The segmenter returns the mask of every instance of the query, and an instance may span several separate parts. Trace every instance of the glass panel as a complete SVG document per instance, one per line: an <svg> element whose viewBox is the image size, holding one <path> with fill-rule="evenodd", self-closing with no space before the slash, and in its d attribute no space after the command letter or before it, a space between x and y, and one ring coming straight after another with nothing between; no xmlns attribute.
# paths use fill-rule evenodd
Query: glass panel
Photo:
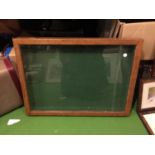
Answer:
<svg viewBox="0 0 155 155"><path fill-rule="evenodd" d="M89 46L91 45L84 46L74 45L76 46L67 45L63 46L43 45L23 45L21 47L22 55L24 63L24 67L26 75L26 80L31 109L40 110L79 110L112 111L124 111L125 109L127 95L132 64L134 54L135 46L120 46L122 45L114 46L109 45L97 46Z"/></svg>

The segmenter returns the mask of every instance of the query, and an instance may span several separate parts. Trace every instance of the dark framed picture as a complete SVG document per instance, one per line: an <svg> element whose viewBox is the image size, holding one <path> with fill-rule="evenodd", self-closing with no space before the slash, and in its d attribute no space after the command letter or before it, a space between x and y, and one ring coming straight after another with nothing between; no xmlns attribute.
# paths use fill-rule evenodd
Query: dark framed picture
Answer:
<svg viewBox="0 0 155 155"><path fill-rule="evenodd" d="M141 107L142 109L146 109L155 107L155 80L152 81L152 80L148 81L143 82L143 87L142 85L143 89L142 93L141 96L142 96L141 103Z"/></svg>
<svg viewBox="0 0 155 155"><path fill-rule="evenodd" d="M13 40L18 64L18 69L24 98L24 102L27 114L32 115L54 115L77 116L128 116L131 110L132 102L139 64L141 58L142 40L109 39L89 38L17 38Z"/></svg>
<svg viewBox="0 0 155 155"><path fill-rule="evenodd" d="M141 80L140 89L139 101L138 108L138 113L143 123L150 134L155 134L155 121L154 123L155 117L155 79L151 79L149 80Z"/></svg>

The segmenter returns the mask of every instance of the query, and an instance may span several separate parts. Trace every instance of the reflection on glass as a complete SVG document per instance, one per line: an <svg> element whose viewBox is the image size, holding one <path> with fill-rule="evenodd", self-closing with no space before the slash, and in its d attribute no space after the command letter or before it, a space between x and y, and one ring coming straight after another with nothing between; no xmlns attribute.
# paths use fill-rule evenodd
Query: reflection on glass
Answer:
<svg viewBox="0 0 155 155"><path fill-rule="evenodd" d="M124 111L125 107L132 64L132 61L135 47L133 46L69 46L71 45L63 46L31 45L25 45L21 47L23 60L24 60L24 67L26 75L26 80L28 92L30 100L31 108L37 110L80 110L115 111Z"/></svg>

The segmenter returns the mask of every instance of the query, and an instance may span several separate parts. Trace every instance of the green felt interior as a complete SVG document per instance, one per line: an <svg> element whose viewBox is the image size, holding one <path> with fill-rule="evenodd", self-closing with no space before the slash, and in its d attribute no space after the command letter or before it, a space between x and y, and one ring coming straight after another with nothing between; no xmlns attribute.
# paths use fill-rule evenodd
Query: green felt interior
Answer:
<svg viewBox="0 0 155 155"><path fill-rule="evenodd" d="M139 118L137 114L135 109L133 109L131 115L128 117L69 117L41 116L27 116L25 113L24 108L20 108L18 109L5 115L0 118L0 134L3 135L73 135L71 134L78 135L144 135L148 134L145 128ZM20 119L22 120L18 123L11 126L7 126L7 123L9 119Z"/></svg>
<svg viewBox="0 0 155 155"><path fill-rule="evenodd" d="M28 93L30 99L31 109L40 110L86 110L109 111L124 111L125 108L131 70L135 47L135 46L86 46L58 46L36 45L23 45L21 49L24 62L24 67L26 75L26 80Z"/></svg>

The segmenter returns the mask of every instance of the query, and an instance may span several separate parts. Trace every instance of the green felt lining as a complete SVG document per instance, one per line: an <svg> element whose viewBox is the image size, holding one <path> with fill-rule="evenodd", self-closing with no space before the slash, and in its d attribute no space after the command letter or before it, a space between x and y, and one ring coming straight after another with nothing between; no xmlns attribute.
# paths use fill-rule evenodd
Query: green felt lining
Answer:
<svg viewBox="0 0 155 155"><path fill-rule="evenodd" d="M40 45L24 45L20 47L23 59L26 76L26 81L28 94L30 99L30 105L31 109L36 110L74 110L80 111L84 110L93 111L101 111L120 112L125 111L127 94L128 94L128 90L133 58L135 50L135 46L131 45L122 45L113 46L109 45L87 46L85 45L81 46L73 45L75 46L68 45L64 46Z"/></svg>

